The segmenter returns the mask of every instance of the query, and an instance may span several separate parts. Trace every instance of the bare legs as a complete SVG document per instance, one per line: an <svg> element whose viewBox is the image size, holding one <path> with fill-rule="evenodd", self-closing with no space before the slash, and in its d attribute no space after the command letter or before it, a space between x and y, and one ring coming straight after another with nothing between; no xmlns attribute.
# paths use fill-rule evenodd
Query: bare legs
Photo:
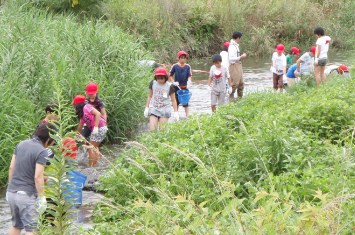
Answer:
<svg viewBox="0 0 355 235"><path fill-rule="evenodd" d="M151 132L155 131L159 126L159 130L161 130L161 126L160 128L159 123L169 122L168 121L169 118L163 117L165 118L159 118L153 115L151 115L150 118L150 130Z"/></svg>
<svg viewBox="0 0 355 235"><path fill-rule="evenodd" d="M325 66L320 66L316 65L315 68L315 75L317 86L318 88L319 86L322 78L322 83L324 84L326 80L326 77L324 72L325 68Z"/></svg>
<svg viewBox="0 0 355 235"><path fill-rule="evenodd" d="M89 141L90 144L94 147L96 148L94 149L95 148L90 148L89 151L89 163L90 167L93 167L97 165L97 162L100 158L99 152L97 151L99 148L100 143L95 142L93 141Z"/></svg>

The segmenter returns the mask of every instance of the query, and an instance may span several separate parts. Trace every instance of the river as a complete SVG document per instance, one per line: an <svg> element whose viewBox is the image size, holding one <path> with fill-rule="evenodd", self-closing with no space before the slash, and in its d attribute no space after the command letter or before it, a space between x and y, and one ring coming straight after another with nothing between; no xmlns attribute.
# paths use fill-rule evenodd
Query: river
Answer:
<svg viewBox="0 0 355 235"><path fill-rule="evenodd" d="M243 68L245 83L245 96L249 93L272 88L272 83L271 74L269 71L271 61L271 57L269 58L245 58L243 61ZM209 75L205 73L193 72L193 85L190 90L193 94L189 103L190 113L200 114L203 113L211 113L210 100L210 96L207 90L207 81ZM79 226L81 225L87 229L92 227L93 223L90 217L94 208L94 206L104 195L90 191L83 191L83 203L76 215L75 224ZM7 203L5 200L5 193L6 189L0 189L0 235L7 234L11 225L10 216L10 211ZM344 64L348 66L354 64L354 60L349 60L349 58L353 58L353 51L342 51L334 52L334 51L328 54L328 65L337 65ZM85 170L91 174L101 173L105 171L109 165L105 159L100 160L100 166L95 169L90 169L87 162L87 157L82 153L78 153L78 159L79 169ZM211 58L204 58L198 60L188 61L192 68L191 69L208 71L213 64ZM112 161L117 158L122 148L121 146L113 145L108 147L109 151L105 152L108 157L109 155L109 160ZM147 123L142 123L138 128L137 134L147 132L149 128ZM185 116L184 108L179 108L179 114L183 119ZM294 62L297 60L295 57Z"/></svg>

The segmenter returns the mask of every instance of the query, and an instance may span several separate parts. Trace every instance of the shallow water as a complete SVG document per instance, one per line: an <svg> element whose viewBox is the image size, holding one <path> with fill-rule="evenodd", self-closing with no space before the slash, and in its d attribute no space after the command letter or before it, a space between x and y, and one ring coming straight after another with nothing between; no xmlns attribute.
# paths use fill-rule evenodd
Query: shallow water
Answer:
<svg viewBox="0 0 355 235"><path fill-rule="evenodd" d="M248 95L248 93L272 88L272 83L271 74L269 71L271 61L271 57L269 58L261 58L257 59L253 58L247 58L243 60L243 68L245 84L245 95ZM189 103L190 113L211 113L210 100L210 96L207 91L207 86L208 74L206 73L193 72L193 85L190 90L193 94ZM89 191L83 191L83 204L79 209L75 217L75 224L78 226L82 226L86 229L92 228L93 223L90 217L94 208L94 206L103 195L102 194ZM108 160L112 162L117 158L122 148L121 146L113 145L107 147L107 159L101 159L99 167L95 168L96 169L89 168L87 158L83 152L78 155L78 169L83 170L87 170L88 174L93 175L101 175L109 166ZM6 189L0 189L0 235L7 234L11 225L10 216L10 211L7 203L5 200L5 195ZM351 61L347 58L352 58L354 52L350 51L344 51L340 52L334 52L329 54L328 65L337 65L344 64L348 66L353 64L353 60ZM192 69L209 71L212 64L211 58L206 58L194 61L188 61L192 68ZM138 126L136 134L140 134L149 131L149 126L147 121ZM184 110L181 106L179 109L179 114L181 118L185 118L185 114ZM296 62L297 58L293 60Z"/></svg>

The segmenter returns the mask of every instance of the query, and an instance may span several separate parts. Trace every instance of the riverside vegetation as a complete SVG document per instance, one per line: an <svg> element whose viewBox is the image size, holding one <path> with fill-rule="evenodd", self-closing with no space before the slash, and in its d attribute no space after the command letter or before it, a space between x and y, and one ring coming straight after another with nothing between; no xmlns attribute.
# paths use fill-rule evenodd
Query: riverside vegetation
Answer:
<svg viewBox="0 0 355 235"><path fill-rule="evenodd" d="M355 87L355 81L338 77L328 80L324 87L317 89L312 78L306 84L302 82L289 89L285 94L266 92L250 94L239 101L220 108L216 114L193 116L189 121L170 124L162 132L145 134L135 142L127 142L128 148L109 171L101 178L108 199L103 201L94 214L96 223L95 230L87 234L344 234L352 234L355 228L354 213L355 148L354 144L355 124L355 98L353 94Z"/></svg>
<svg viewBox="0 0 355 235"><path fill-rule="evenodd" d="M306 51L315 43L316 39L313 33L314 28L321 25L325 30L327 35L332 36L332 46L338 48L354 48L355 26L353 14L355 10L354 0L300 0L295 3L293 0L274 1L270 0L245 0L241 1L231 0L102 0L79 1L70 0L35 0L38 6L45 7L56 12L76 12L82 17L105 19L119 26L137 38L142 38L145 48L155 52L155 57L163 62L171 62L175 60L176 52L183 49L189 52L189 54L196 57L207 56L220 52L224 41L230 40L232 33L237 30L243 32L242 45L242 52L258 56L266 56L273 52L276 44L282 43L288 48L296 46Z"/></svg>
<svg viewBox="0 0 355 235"><path fill-rule="evenodd" d="M107 108L109 118L108 123L110 140L116 140L124 136L131 131L141 119L141 107L144 107L147 87L151 78L149 69L136 64L140 58L149 58L149 54L144 49L140 43L117 27L104 22L91 22L79 23L74 15L67 16L55 15L36 8L30 3L23 4L19 1L6 1L0 9L0 19L2 35L0 39L0 88L2 93L0 98L2 106L0 110L0 125L1 129L0 138L0 185L5 185L8 177L8 169L13 151L17 143L30 137L38 124L45 115L45 106L50 100L55 99L54 90L54 84L57 83L61 90L61 96L66 99L65 105L71 108L71 101L76 94L84 94L86 85L92 81L99 83L99 94ZM72 118L70 123L78 124L77 118Z"/></svg>

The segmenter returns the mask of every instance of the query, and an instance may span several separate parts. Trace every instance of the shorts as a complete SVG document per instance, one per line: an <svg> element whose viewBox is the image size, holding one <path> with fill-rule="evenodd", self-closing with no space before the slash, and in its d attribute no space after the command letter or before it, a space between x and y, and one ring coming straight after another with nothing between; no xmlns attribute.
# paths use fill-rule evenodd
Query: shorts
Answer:
<svg viewBox="0 0 355 235"><path fill-rule="evenodd" d="M22 194L10 192L7 191L6 193L11 212L12 226L18 229L25 229L27 232L38 231L38 226L37 222L39 218L38 206L37 201L37 196L34 194L30 196L26 193Z"/></svg>
<svg viewBox="0 0 355 235"><path fill-rule="evenodd" d="M180 90L177 86L174 86L175 92L175 96L177 104L178 107L180 103L179 103L177 91ZM181 88L181 90L187 90L188 92L188 89L186 88ZM188 102L185 106L184 104L183 107L188 107Z"/></svg>
<svg viewBox="0 0 355 235"><path fill-rule="evenodd" d="M96 142L97 143L101 143L105 137L108 130L107 126L104 126L99 128L99 131L97 135L93 135L93 133L90 134L90 141Z"/></svg>
<svg viewBox="0 0 355 235"><path fill-rule="evenodd" d="M283 86L283 74L280 75L273 73L273 88L275 89L282 88Z"/></svg>
<svg viewBox="0 0 355 235"><path fill-rule="evenodd" d="M234 91L236 90L234 89L243 90L244 88L244 83L242 66L241 62L237 61L236 63L232 64L230 64L229 69L230 76L231 80L231 85Z"/></svg>
<svg viewBox="0 0 355 235"><path fill-rule="evenodd" d="M91 132L90 128L85 124L83 128L81 133L83 137L84 136L86 138L88 138L90 136Z"/></svg>
<svg viewBox="0 0 355 235"><path fill-rule="evenodd" d="M222 92L216 93L212 91L211 94L211 106L214 106L218 104L218 106L224 105L225 102L226 92Z"/></svg>
<svg viewBox="0 0 355 235"><path fill-rule="evenodd" d="M318 59L318 66L326 66L327 62L327 58L320 58L322 59Z"/></svg>
<svg viewBox="0 0 355 235"><path fill-rule="evenodd" d="M291 86L295 84L296 83L296 79L294 78L288 78L287 76L287 82L288 86Z"/></svg>
<svg viewBox="0 0 355 235"><path fill-rule="evenodd" d="M171 112L170 107L168 108L163 108L159 109L151 108L149 110L150 115L156 116L158 118L169 118L171 116Z"/></svg>

